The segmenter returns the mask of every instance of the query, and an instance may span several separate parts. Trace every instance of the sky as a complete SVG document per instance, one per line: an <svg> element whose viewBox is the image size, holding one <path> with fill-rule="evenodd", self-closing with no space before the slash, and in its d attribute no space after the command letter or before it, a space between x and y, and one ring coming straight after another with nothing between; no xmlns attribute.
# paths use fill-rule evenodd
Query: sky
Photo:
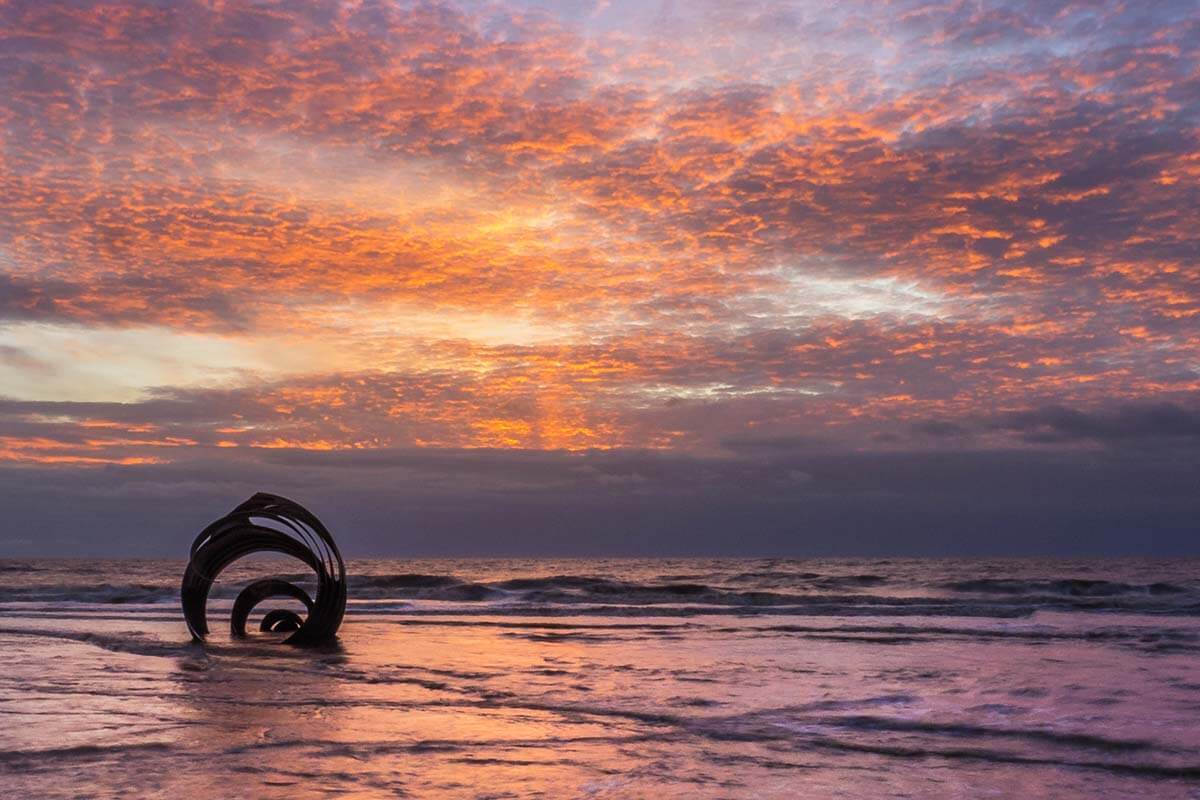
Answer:
<svg viewBox="0 0 1200 800"><path fill-rule="evenodd" d="M1200 555L1200 3L1085 0L766 2L567 0L560 2L73 2L0 0L0 556L183 556L195 532L258 489L286 494L320 515L350 555Z"/></svg>

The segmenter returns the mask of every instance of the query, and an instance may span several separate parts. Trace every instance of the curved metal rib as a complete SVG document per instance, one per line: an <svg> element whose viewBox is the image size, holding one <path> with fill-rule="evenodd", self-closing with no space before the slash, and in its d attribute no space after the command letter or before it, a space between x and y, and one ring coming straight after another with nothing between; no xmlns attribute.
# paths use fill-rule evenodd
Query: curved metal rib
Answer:
<svg viewBox="0 0 1200 800"><path fill-rule="evenodd" d="M260 626L260 632L274 632L278 633L295 631L299 629L303 623L303 619L293 611L286 609L273 609L263 616Z"/></svg>
<svg viewBox="0 0 1200 800"><path fill-rule="evenodd" d="M303 589L287 581L275 578L268 578L251 583L240 592L235 601L231 615L231 634L236 637L245 636L245 624L252 610L261 602L272 597L290 597L300 601L304 604L308 614L312 615L313 601ZM293 612L277 609L268 613L284 612L299 620L299 616ZM270 627L260 627L262 631L274 630Z"/></svg>
<svg viewBox="0 0 1200 800"><path fill-rule="evenodd" d="M193 543L181 586L181 598L185 620L194 639L203 640L208 633L207 601L213 583L223 570L235 561L254 552L277 552L297 558L313 570L317 580L315 597L310 598L302 588L281 579L264 579L250 584L236 597L230 628L235 636L244 635L246 621L254 607L269 597L288 596L305 603L308 616L294 628L290 627L301 619L293 612L273 616L271 626L262 630L295 630L284 642L297 645L323 644L334 638L344 616L346 603L346 583L344 561L329 532L312 513L290 499L259 492L201 532Z"/></svg>

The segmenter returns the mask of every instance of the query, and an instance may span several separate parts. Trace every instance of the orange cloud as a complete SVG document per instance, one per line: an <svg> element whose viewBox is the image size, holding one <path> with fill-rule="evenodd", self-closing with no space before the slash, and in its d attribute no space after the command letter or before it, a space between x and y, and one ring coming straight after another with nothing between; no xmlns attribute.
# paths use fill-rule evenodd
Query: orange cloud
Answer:
<svg viewBox="0 0 1200 800"><path fill-rule="evenodd" d="M1075 25L1080 8L1011 1L975 14L915 2L877 11L889 24L873 26L850 5L811 29L800 13L695 8L679 12L669 36L632 10L621 28L504 5L473 12L451 4L0 4L0 48L10 55L0 79L0 325L40 324L79 332L117 328L196 332L283 348L322 344L310 367L268 377L251 369L218 390L188 369L188 385L143 387L145 400L122 408L12 406L1 460L74 459L79 464L166 457L167 450L362 449L397 446L547 449L662 448L709 450L751 429L840 436L847 447L890 446L926 418L955 419L956 431L996 413L1054 402L1091 408L1122 399L1195 403L1200 238L1195 21L1104 7L1104 25ZM0 393L28 398L21 376L66 368L88 385L111 379L61 348L50 361L13 343L0 350Z"/></svg>

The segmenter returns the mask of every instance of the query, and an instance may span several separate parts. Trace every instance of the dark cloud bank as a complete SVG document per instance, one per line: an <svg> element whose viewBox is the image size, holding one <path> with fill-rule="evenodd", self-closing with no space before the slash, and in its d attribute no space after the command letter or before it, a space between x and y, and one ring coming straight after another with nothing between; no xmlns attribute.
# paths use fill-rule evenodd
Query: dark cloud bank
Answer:
<svg viewBox="0 0 1200 800"><path fill-rule="evenodd" d="M783 442L710 458L635 451L578 453L484 450L269 451L232 461L195 458L162 465L5 469L0 472L0 503L6 511L0 554L18 556L182 556L197 530L258 488L289 494L311 506L336 532L348 555L674 555L685 554L799 556L846 555L1160 555L1197 553L1197 521L1200 517L1200 442L1194 434L1167 438L1132 434L1113 444L1075 448L838 453L815 451Z"/></svg>

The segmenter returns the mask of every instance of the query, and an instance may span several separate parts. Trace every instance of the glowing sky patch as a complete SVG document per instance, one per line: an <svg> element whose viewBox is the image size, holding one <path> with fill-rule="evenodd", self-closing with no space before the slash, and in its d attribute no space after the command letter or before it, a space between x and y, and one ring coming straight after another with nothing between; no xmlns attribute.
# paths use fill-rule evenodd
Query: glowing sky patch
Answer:
<svg viewBox="0 0 1200 800"><path fill-rule="evenodd" d="M5 461L121 465L128 459L242 459L256 449L334 451L396 448L730 452L730 441L818 441L849 451L1064 447L1064 436L1037 436L1012 417L1052 406L1107 420L1128 405L1195 411L1200 395L1200 24L1193 5L1052 2L900 3L207 3L0 3L0 385ZM106 439L83 435L97 420L116 426Z"/></svg>

